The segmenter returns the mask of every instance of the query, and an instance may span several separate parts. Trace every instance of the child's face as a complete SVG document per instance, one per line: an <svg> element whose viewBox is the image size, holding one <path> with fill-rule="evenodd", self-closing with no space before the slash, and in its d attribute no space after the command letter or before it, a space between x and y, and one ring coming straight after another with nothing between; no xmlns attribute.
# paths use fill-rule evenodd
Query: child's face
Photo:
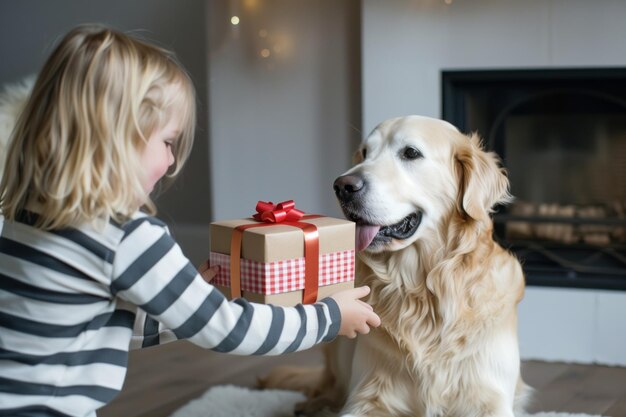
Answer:
<svg viewBox="0 0 626 417"><path fill-rule="evenodd" d="M171 150L180 134L180 127L176 118L172 118L163 128L155 130L149 138L145 148L141 156L141 162L144 169L145 178L144 179L144 189L147 195L151 193L155 185L166 173L168 168L176 161Z"/></svg>

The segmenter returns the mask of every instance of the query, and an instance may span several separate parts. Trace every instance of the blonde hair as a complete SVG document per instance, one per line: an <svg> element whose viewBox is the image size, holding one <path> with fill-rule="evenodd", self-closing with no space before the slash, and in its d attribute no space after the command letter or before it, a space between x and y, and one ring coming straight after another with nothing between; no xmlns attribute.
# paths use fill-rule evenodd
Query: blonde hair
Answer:
<svg viewBox="0 0 626 417"><path fill-rule="evenodd" d="M78 225L98 219L112 219L118 222L126 221L143 203L150 214L156 213L155 205L145 193L142 183L143 171L139 161L147 140L153 132L163 127L174 117L178 117L182 131L173 150L176 162L167 176L173 177L180 171L189 154L193 141L196 117L194 88L188 75L171 52L109 28L93 25L82 25L69 32L61 41L45 64L38 77L29 100L15 126L6 161L5 171L0 187L0 209L7 220L14 220L32 204L37 207L38 220L35 225L43 229L55 229Z"/></svg>

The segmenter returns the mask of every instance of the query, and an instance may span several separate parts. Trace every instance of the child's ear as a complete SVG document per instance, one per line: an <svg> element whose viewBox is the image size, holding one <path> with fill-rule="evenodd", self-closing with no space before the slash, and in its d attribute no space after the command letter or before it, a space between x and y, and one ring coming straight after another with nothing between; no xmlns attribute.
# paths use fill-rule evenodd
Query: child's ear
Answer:
<svg viewBox="0 0 626 417"><path fill-rule="evenodd" d="M457 199L457 210L462 217L477 220L487 219L496 204L504 204L511 201L512 197L509 193L509 182L505 171L499 164L499 159L494 152L484 152L478 135L472 134L465 143L457 150L456 157L457 174L459 185Z"/></svg>

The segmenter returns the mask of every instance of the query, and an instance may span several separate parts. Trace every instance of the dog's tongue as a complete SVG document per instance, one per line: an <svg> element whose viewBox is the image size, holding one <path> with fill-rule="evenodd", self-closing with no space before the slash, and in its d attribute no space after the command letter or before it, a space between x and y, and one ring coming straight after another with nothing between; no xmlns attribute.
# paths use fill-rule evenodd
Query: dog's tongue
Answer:
<svg viewBox="0 0 626 417"><path fill-rule="evenodd" d="M368 247L378 232L381 226L365 225L356 225L356 250L361 251Z"/></svg>

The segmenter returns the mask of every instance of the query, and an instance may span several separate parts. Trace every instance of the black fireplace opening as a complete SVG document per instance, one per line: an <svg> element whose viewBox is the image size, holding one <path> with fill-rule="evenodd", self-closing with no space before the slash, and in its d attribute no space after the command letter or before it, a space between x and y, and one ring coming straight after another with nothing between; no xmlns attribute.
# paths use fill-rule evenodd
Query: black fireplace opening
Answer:
<svg viewBox="0 0 626 417"><path fill-rule="evenodd" d="M442 71L442 117L464 132L477 132L483 139L485 146L499 155L507 171L515 201L510 205L498 208L494 216L496 240L520 257L528 285L626 290L626 68Z"/></svg>

